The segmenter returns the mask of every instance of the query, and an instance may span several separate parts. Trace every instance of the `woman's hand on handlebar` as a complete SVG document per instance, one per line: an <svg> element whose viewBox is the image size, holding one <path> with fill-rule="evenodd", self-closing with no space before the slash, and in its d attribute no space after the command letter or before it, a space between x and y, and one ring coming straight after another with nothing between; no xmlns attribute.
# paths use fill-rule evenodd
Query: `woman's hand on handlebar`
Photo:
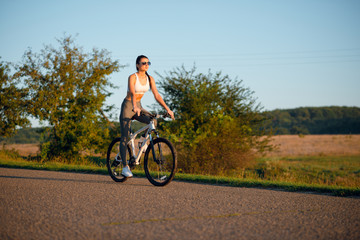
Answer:
<svg viewBox="0 0 360 240"><path fill-rule="evenodd" d="M174 113L169 109L167 112L170 116L172 119L173 120L175 120Z"/></svg>

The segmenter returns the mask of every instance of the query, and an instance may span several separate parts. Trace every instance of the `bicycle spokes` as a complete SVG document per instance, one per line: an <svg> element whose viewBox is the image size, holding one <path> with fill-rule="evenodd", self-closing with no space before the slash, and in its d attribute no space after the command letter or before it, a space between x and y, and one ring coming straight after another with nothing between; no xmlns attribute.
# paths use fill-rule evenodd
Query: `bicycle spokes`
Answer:
<svg viewBox="0 0 360 240"><path fill-rule="evenodd" d="M151 183L157 186L163 186L172 180L176 167L176 155L174 149L170 143L165 139L159 138L153 141L153 146L146 152L144 164L146 174L148 178Z"/></svg>

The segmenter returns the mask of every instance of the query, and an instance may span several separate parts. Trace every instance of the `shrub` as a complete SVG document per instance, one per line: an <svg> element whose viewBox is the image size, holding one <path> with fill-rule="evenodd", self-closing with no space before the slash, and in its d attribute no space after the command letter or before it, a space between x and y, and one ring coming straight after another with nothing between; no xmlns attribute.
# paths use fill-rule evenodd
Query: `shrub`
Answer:
<svg viewBox="0 0 360 240"><path fill-rule="evenodd" d="M167 135L176 145L178 153L178 168L188 173L215 174L219 175L228 174L245 166L252 160L256 152L263 152L271 149L269 142L269 137L261 137L267 132L260 126L265 120L260 113L260 106L255 104L255 100L252 97L253 92L242 86L242 81L231 79L227 76L222 76L221 72L213 74L209 71L208 75L202 74L195 74L196 68L188 71L183 67L170 72L165 76L160 75L159 90L163 92L164 100L174 112L177 120L173 121L166 121L159 124L163 134Z"/></svg>

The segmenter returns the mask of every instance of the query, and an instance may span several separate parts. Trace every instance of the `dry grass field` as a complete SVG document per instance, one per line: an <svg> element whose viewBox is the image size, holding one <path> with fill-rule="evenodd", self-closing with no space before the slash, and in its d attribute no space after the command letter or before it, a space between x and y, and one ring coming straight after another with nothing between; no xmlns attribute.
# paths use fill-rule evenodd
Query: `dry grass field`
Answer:
<svg viewBox="0 0 360 240"><path fill-rule="evenodd" d="M272 144L276 145L277 149L270 153L266 156L273 157L312 156L349 156L360 155L360 135L293 135L279 135L273 137Z"/></svg>
<svg viewBox="0 0 360 240"><path fill-rule="evenodd" d="M2 149L3 147L8 150L13 150L17 151L20 155L25 157L30 156L36 156L39 151L39 145L37 144L6 144L8 145L4 145L3 144Z"/></svg>
<svg viewBox="0 0 360 240"><path fill-rule="evenodd" d="M349 156L360 155L360 135L300 135L302 136L294 135L280 135L272 137L272 144L278 146L276 150L266 155L269 157L282 157L305 156ZM39 146L36 144L10 144L5 146L6 149L14 149L19 152L19 154L23 156L36 155L39 151Z"/></svg>

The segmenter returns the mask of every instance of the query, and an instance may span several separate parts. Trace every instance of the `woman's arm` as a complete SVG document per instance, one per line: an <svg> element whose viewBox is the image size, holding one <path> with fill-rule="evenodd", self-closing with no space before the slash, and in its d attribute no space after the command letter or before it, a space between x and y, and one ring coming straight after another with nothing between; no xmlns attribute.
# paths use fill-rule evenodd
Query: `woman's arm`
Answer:
<svg viewBox="0 0 360 240"><path fill-rule="evenodd" d="M151 75L150 78L150 83L151 89L156 101L163 107L165 108L165 109L169 114L173 120L175 119L174 116L174 114L168 107L161 96L158 92L158 90L157 90L154 78Z"/></svg>
<svg viewBox="0 0 360 240"><path fill-rule="evenodd" d="M140 115L141 109L137 107L136 103L135 90L135 86L136 78L134 74L133 74L129 76L128 81L129 90L131 98L131 101L133 106L133 110L139 117Z"/></svg>

